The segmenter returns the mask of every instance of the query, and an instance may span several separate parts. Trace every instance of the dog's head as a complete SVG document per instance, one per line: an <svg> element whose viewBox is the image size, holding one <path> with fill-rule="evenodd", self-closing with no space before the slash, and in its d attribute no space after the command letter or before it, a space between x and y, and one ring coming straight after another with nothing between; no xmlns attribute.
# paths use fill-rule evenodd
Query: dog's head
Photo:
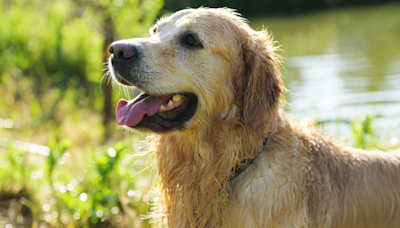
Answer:
<svg viewBox="0 0 400 228"><path fill-rule="evenodd" d="M265 31L257 32L250 28L245 21L230 9L216 9L202 8L183 10L160 20L150 30L151 38L121 40L113 43L110 47L111 56L109 60L110 72L114 79L120 84L130 87L135 87L144 92L132 101L122 100L117 104L116 117L119 124L140 130L162 133L179 130L200 129L216 120L226 119L239 122L250 129L254 129L260 126L277 111L279 101L282 96L283 86L280 81L280 74L277 66L278 62L278 57L274 52L276 48L271 38Z"/></svg>

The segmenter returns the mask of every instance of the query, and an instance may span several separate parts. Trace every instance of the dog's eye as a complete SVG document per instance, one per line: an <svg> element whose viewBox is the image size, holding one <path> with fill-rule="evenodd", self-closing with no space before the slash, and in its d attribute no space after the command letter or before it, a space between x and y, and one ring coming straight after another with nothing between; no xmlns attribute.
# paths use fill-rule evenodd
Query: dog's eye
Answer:
<svg viewBox="0 0 400 228"><path fill-rule="evenodd" d="M193 46L195 46L199 45L199 44L193 35L188 35L185 40L186 44Z"/></svg>

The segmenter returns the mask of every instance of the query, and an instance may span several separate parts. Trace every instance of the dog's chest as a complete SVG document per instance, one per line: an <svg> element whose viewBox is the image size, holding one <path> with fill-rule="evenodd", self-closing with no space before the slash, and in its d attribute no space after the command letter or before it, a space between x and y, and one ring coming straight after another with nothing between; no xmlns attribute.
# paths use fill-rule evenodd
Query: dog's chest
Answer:
<svg viewBox="0 0 400 228"><path fill-rule="evenodd" d="M232 217L228 222L227 227L285 227L307 227L306 220L307 216L305 207L302 207L301 194L301 190L299 185L301 177L300 174L292 172L296 168L286 162L290 162L290 160L285 161L272 156L268 153L263 153L254 161L254 165L251 165L238 176L230 182L232 193L227 204L227 213L231 213Z"/></svg>

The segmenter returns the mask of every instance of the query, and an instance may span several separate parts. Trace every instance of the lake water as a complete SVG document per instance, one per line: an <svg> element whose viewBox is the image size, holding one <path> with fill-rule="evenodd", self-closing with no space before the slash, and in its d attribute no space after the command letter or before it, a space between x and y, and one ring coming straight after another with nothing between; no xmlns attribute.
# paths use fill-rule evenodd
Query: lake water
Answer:
<svg viewBox="0 0 400 228"><path fill-rule="evenodd" d="M256 29L266 28L282 46L283 51L279 52L285 59L283 72L285 84L292 93L285 95L290 105L285 107L289 115L298 118L312 118L324 121L341 119L348 120L358 117L364 117L368 114L374 114L379 117L373 123L379 129L379 133L383 138L394 137L400 138L400 4L393 4L373 7L343 9L282 18L256 18L250 19L250 25ZM338 128L327 125L328 131L345 138L350 132L350 125L343 124Z"/></svg>

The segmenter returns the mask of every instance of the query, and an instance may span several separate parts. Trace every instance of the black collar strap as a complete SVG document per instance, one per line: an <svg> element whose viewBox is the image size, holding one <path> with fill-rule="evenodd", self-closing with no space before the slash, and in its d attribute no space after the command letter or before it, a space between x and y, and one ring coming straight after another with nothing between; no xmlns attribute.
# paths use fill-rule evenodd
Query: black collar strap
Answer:
<svg viewBox="0 0 400 228"><path fill-rule="evenodd" d="M236 167L231 171L233 174L228 181L228 182L230 181L242 173L249 165L253 163L253 162L260 154L265 148L266 145L268 141L269 136L267 136L263 141L263 146L262 148L254 158L250 159L246 159L241 162L239 166Z"/></svg>
<svg viewBox="0 0 400 228"><path fill-rule="evenodd" d="M267 136L263 141L263 147L255 157L251 159L246 159L241 162L239 166L232 169L232 176L228 181L228 182L235 178L236 177L246 169L249 165L253 163L253 162L260 154L265 148L265 147L267 144L269 136ZM218 192L219 196L220 199L222 203L227 204L229 200L229 195L225 188L225 185L223 185L222 189ZM226 193L224 194L221 193Z"/></svg>

